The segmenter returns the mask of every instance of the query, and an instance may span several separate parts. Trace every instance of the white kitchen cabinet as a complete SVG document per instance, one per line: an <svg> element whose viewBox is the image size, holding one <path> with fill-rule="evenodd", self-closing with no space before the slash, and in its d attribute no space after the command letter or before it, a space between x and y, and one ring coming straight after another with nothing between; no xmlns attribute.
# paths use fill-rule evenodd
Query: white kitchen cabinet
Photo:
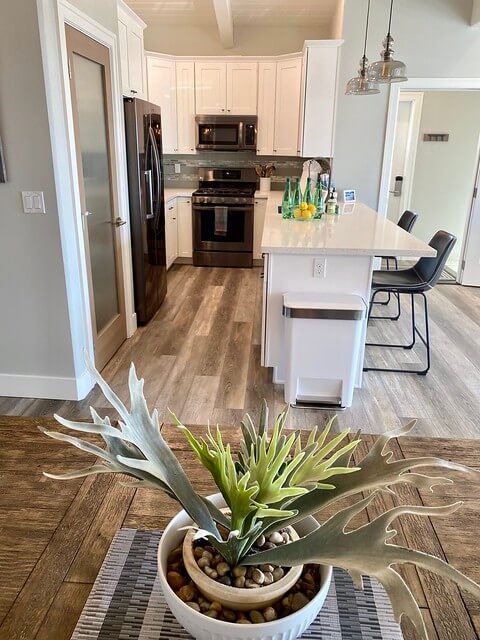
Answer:
<svg viewBox="0 0 480 640"><path fill-rule="evenodd" d="M226 63L220 60L213 62L195 62L195 91L196 113L201 115L226 114Z"/></svg>
<svg viewBox="0 0 480 640"><path fill-rule="evenodd" d="M273 155L275 116L276 75L276 62L260 62L258 66L258 112L257 155Z"/></svg>
<svg viewBox="0 0 480 640"><path fill-rule="evenodd" d="M148 55L147 60L148 100L161 108L162 134L163 152L167 154L178 152L177 139L177 117L176 94L176 74L175 63L174 59Z"/></svg>
<svg viewBox="0 0 480 640"><path fill-rule="evenodd" d="M257 61L247 62L227 62L223 60L195 63L195 91L196 113L210 115L255 115L257 111L257 83L258 65Z"/></svg>
<svg viewBox="0 0 480 640"><path fill-rule="evenodd" d="M307 41L304 55L305 73L304 114L302 126L300 132L300 154L304 157L333 157L334 130L336 103L337 78L340 46L342 41Z"/></svg>
<svg viewBox="0 0 480 640"><path fill-rule="evenodd" d="M127 96L144 98L146 94L144 83L144 45L143 32L146 25L125 3L119 0L118 5L118 22L119 46L122 87L123 94Z"/></svg>
<svg viewBox="0 0 480 640"><path fill-rule="evenodd" d="M185 154L190 154L195 153L195 68L194 62L188 61L176 61L176 89L177 121L177 147L178 153Z"/></svg>
<svg viewBox="0 0 480 640"><path fill-rule="evenodd" d="M302 71L302 57L277 61L276 80L274 146L273 151L274 155L287 156L295 156L299 154L299 133Z"/></svg>
<svg viewBox="0 0 480 640"><path fill-rule="evenodd" d="M226 104L227 110L227 114L238 115L253 115L257 113L257 86L258 62L228 62L226 66L227 80L226 84L227 88L227 100Z"/></svg>
<svg viewBox="0 0 480 640"><path fill-rule="evenodd" d="M262 259L262 253L261 244L268 198L256 198L254 202L254 236L253 259Z"/></svg>
<svg viewBox="0 0 480 640"><path fill-rule="evenodd" d="M192 258L193 253L192 246L193 246L192 239L193 230L192 229L192 217L191 198L178 197L177 202L177 216L178 244L178 257L187 258Z"/></svg>
<svg viewBox="0 0 480 640"><path fill-rule="evenodd" d="M165 223L166 255L166 266L168 270L178 256L178 234L177 211L177 199L174 198L166 202Z"/></svg>

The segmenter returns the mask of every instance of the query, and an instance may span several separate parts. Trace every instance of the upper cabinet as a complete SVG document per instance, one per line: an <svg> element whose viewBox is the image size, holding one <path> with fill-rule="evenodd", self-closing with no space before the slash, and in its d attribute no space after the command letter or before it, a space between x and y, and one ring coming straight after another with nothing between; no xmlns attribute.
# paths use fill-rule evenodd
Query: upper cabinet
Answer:
<svg viewBox="0 0 480 640"><path fill-rule="evenodd" d="M176 62L172 59L159 56L152 56L147 56L148 100L153 103L159 106L161 110L162 132L163 152L168 154L178 152L177 137L177 117L176 94Z"/></svg>
<svg viewBox="0 0 480 640"><path fill-rule="evenodd" d="M276 78L275 105L275 121L273 151L273 155L290 156L299 154L298 140L299 132L302 77L302 57L277 61Z"/></svg>
<svg viewBox="0 0 480 640"><path fill-rule="evenodd" d="M257 114L257 84L258 62L227 62L226 66L227 88L227 113L237 115L253 115Z"/></svg>
<svg viewBox="0 0 480 640"><path fill-rule="evenodd" d="M304 157L334 157L334 140L337 82L340 47L343 41L307 41L304 56L305 82L303 98L303 117L300 129L300 154Z"/></svg>
<svg viewBox="0 0 480 640"><path fill-rule="evenodd" d="M196 152L195 147L195 93L194 62L187 61L183 62L176 61L176 85L177 107L177 145L178 153L185 154L191 154Z"/></svg>
<svg viewBox="0 0 480 640"><path fill-rule="evenodd" d="M257 111L257 82L258 62L227 62L220 60L218 61L203 61L195 63L195 91L196 113L203 115L223 114L228 115L255 115Z"/></svg>
<svg viewBox="0 0 480 640"><path fill-rule="evenodd" d="M272 155L274 146L275 114L276 86L276 70L277 66L276 62L260 62L258 66L258 107L257 140L257 155Z"/></svg>
<svg viewBox="0 0 480 640"><path fill-rule="evenodd" d="M118 22L119 46L122 86L122 91L125 96L145 98L146 94L144 83L144 51L143 32L146 25L126 4L119 0L118 5Z"/></svg>
<svg viewBox="0 0 480 640"><path fill-rule="evenodd" d="M195 62L195 91L196 113L203 115L219 114L226 113L226 63L222 61L214 62Z"/></svg>

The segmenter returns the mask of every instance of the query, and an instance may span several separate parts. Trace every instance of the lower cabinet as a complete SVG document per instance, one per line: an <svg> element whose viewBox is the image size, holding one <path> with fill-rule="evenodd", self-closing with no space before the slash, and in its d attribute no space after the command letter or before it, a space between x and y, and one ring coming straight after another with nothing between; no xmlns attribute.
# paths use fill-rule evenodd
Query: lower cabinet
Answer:
<svg viewBox="0 0 480 640"><path fill-rule="evenodd" d="M262 259L262 251L261 246L264 223L268 199L266 198L256 198L254 205L254 236L253 259Z"/></svg>
<svg viewBox="0 0 480 640"><path fill-rule="evenodd" d="M168 270L178 256L178 231L177 208L177 198L174 198L166 202L165 221L166 256L166 266Z"/></svg>
<svg viewBox="0 0 480 640"><path fill-rule="evenodd" d="M177 221L178 243L178 257L187 258L192 258L192 217L191 198L187 198L179 197L177 200Z"/></svg>

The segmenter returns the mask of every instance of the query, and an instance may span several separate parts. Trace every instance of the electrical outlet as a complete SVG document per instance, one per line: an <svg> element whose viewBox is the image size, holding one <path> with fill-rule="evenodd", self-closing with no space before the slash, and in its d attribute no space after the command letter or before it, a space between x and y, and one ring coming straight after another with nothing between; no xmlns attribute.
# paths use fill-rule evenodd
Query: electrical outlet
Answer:
<svg viewBox="0 0 480 640"><path fill-rule="evenodd" d="M181 167L180 163L175 163L174 168L175 170L175 174L180 174L181 172Z"/></svg>
<svg viewBox="0 0 480 640"><path fill-rule="evenodd" d="M326 277L326 273L327 259L325 258L315 258L314 260L313 273L313 277L320 278L324 278Z"/></svg>

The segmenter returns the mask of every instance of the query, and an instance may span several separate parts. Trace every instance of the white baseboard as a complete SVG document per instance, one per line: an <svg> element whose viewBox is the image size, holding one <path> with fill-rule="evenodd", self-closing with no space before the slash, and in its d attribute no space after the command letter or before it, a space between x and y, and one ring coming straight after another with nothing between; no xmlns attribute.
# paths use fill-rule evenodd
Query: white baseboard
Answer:
<svg viewBox="0 0 480 640"><path fill-rule="evenodd" d="M78 378L3 374L0 373L0 396L15 397L48 399L69 400L79 401L83 399L93 387L93 382L89 373L85 370Z"/></svg>

